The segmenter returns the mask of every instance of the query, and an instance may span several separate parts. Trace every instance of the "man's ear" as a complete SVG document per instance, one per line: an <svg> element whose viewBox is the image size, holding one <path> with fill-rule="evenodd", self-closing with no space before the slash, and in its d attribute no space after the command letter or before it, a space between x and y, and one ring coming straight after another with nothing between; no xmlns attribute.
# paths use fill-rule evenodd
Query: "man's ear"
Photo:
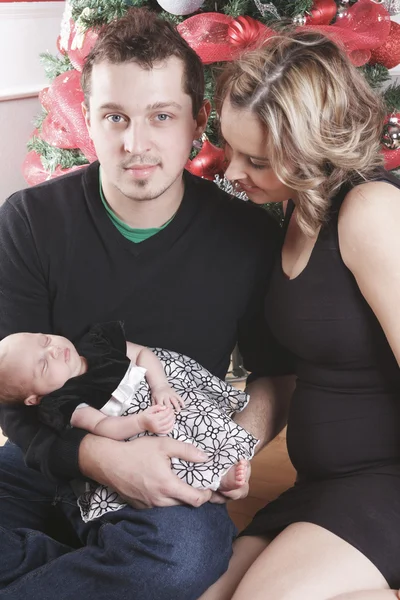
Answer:
<svg viewBox="0 0 400 600"><path fill-rule="evenodd" d="M196 139L201 137L205 130L210 112L211 112L211 105L209 100L205 100L196 118L196 124L197 124L195 132L195 136Z"/></svg>
<svg viewBox="0 0 400 600"><path fill-rule="evenodd" d="M90 136L90 114L89 109L85 103L85 101L84 100L81 104L81 108L82 112L85 122L87 128Z"/></svg>
<svg viewBox="0 0 400 600"><path fill-rule="evenodd" d="M37 405L40 403L42 396L40 396L32 394L33 395L28 396L24 401L24 404L29 406L30 405Z"/></svg>

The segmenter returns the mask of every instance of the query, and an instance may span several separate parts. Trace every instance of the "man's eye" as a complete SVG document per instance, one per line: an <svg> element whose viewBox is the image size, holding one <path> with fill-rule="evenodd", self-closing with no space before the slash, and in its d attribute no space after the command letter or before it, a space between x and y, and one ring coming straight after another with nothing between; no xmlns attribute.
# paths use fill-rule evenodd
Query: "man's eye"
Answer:
<svg viewBox="0 0 400 600"><path fill-rule="evenodd" d="M42 373L43 374L45 374L48 365L47 360L43 360Z"/></svg>
<svg viewBox="0 0 400 600"><path fill-rule="evenodd" d="M116 114L114 115L109 115L106 117L108 121L109 121L116 124L120 123L123 121L123 117L120 115L116 115Z"/></svg>
<svg viewBox="0 0 400 600"><path fill-rule="evenodd" d="M162 113L160 114L158 114L156 118L160 121L162 122L166 121L170 119L170 116L166 114Z"/></svg>

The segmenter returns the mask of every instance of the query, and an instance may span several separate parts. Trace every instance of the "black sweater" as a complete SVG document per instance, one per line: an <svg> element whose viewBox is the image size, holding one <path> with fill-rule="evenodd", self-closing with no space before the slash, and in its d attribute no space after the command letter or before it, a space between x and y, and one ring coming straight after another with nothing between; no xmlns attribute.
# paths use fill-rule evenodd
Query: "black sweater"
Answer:
<svg viewBox="0 0 400 600"><path fill-rule="evenodd" d="M124 238L110 221L99 196L98 163L94 163L87 168L14 194L0 208L0 338L17 331L52 332L76 341L95 323L120 320L124 322L126 338L136 343L153 347L162 347L188 355L222 379L226 374L232 350L237 340L247 369L258 375L279 374L279 361L267 340L268 336L262 313L265 291L280 236L279 226L261 209L225 194L214 184L185 172L185 193L179 209L171 223L157 234L137 245ZM78 449L85 432L74 428L58 434L39 422L36 407L3 407L0 412L0 423L6 435L23 449L28 466L41 470L49 478L73 478L79 476Z"/></svg>

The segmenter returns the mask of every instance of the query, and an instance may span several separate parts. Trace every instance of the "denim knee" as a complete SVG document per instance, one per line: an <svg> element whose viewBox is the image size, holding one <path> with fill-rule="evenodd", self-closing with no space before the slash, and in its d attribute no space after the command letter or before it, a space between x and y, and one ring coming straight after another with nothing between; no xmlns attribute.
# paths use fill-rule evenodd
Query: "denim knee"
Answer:
<svg viewBox="0 0 400 600"><path fill-rule="evenodd" d="M199 508L186 507L156 508L137 511L128 508L119 511L119 523L117 513L110 519L115 523L109 522L100 528L97 544L106 548L109 557L111 552L124 573L123 579L129 578L129 588L144 599L159 600L195 600L227 570L232 551L232 543L236 530L226 511L226 506L207 504Z"/></svg>

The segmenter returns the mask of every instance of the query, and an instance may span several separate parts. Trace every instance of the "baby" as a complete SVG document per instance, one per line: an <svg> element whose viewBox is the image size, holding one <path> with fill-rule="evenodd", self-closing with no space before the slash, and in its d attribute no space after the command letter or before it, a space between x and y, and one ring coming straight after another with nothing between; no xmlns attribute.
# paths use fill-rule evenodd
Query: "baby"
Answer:
<svg viewBox="0 0 400 600"><path fill-rule="evenodd" d="M140 435L163 434L195 444L210 454L210 462L189 467L178 459L171 459L172 467L176 474L195 487L230 490L238 488L246 482L248 461L252 456L257 440L231 420L232 413L243 409L248 400L245 394L218 379L193 360L176 353L158 349L154 350L126 341L121 324L117 322L93 327L75 347L68 339L51 334L17 333L4 338L0 343L0 402L38 405L39 417L47 424L59 430L70 426L82 428L94 434L118 440L125 440ZM78 501L84 520L91 520L110 510L116 510L124 505L114 492L102 485L86 492ZM95 499L100 497L103 509L100 514Z"/></svg>

